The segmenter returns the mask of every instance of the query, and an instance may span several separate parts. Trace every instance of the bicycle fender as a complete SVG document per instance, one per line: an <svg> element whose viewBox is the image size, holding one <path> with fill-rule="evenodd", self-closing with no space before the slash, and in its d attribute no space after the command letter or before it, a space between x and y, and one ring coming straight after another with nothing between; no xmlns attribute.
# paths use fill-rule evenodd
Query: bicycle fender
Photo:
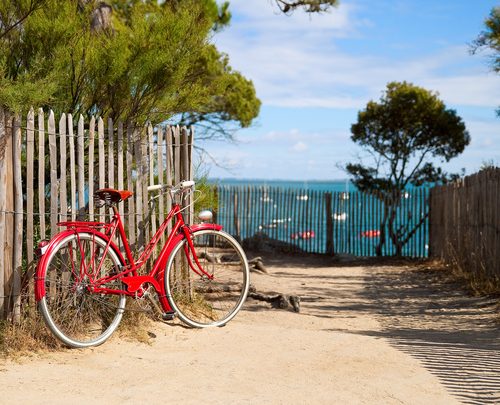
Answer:
<svg viewBox="0 0 500 405"><path fill-rule="evenodd" d="M191 233L202 230L215 230L219 231L223 229L223 227L222 225L206 223L201 223L203 224L197 224L190 226L189 227Z"/></svg>
<svg viewBox="0 0 500 405"><path fill-rule="evenodd" d="M65 230L55 235L44 248L44 252L38 261L35 273L35 298L38 303L45 295L45 291L44 278L42 272L46 265L48 259L55 248L59 243L67 237L79 233L75 230ZM80 233L88 233L100 238L110 244L110 249L114 250L122 264L125 263L123 256L117 246L104 234L98 231L89 228Z"/></svg>

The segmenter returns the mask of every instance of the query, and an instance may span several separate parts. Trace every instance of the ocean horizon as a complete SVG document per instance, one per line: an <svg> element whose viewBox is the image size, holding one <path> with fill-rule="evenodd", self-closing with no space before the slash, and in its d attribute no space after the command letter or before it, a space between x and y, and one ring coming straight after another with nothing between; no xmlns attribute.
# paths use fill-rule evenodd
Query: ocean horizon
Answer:
<svg viewBox="0 0 500 405"><path fill-rule="evenodd" d="M224 178L208 178L209 183L222 186L249 187L265 187L312 191L328 191L332 192L341 191L350 192L357 191L357 189L353 183L348 179L326 180L308 180L266 179L254 179Z"/></svg>

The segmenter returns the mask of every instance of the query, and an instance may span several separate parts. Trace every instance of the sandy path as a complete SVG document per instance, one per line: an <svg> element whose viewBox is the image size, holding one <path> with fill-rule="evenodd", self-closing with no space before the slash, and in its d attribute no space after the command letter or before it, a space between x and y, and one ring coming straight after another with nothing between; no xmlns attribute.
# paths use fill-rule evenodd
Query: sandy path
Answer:
<svg viewBox="0 0 500 405"><path fill-rule="evenodd" d="M253 283L259 290L295 293L302 297L301 314L272 309L265 304L250 299L241 313L224 328L201 330L187 329L176 323L172 325L155 324L149 329L155 336L150 345L113 338L101 347L84 351L72 350L25 359L18 363L7 362L0 366L1 403L12 404L35 403L129 403L141 401L151 403L226 403L317 404L321 403L356 404L402 404L500 403L500 336L498 327L492 323L493 303L465 297L431 272L411 271L402 267L336 266L332 261L315 257L299 258L266 258L270 275L253 275Z"/></svg>

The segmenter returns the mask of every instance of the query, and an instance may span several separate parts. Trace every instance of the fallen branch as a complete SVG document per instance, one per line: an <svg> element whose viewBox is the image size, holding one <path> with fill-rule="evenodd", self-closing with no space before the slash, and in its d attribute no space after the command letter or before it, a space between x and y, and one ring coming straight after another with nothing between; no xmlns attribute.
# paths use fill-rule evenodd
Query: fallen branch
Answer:
<svg viewBox="0 0 500 405"><path fill-rule="evenodd" d="M273 308L286 309L291 310L295 312L300 312L300 297L295 295L288 295L282 294L268 295L260 293L256 291L255 287L251 286L248 296L251 298L261 301L269 302Z"/></svg>
<svg viewBox="0 0 500 405"><path fill-rule="evenodd" d="M264 265L261 257L257 257L253 259L248 261L248 263L250 266L250 270L252 271L256 271L261 272L266 274L268 273L267 269Z"/></svg>

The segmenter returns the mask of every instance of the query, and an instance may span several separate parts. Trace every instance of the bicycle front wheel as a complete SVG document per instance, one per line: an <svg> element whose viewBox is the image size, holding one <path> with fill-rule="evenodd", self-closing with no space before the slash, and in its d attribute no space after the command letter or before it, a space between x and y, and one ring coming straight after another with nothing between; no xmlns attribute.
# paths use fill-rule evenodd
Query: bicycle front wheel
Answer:
<svg viewBox="0 0 500 405"><path fill-rule="evenodd" d="M236 315L241 308L248 294L249 282L249 271L248 264L244 251L236 240L228 234L222 231L210 230L195 231L191 236L196 256L202 268L206 274L198 274L199 270L195 262L195 258L186 238L179 242L174 248L167 264L165 279L165 287L171 306L181 320L189 325L194 327L223 326ZM196 272L191 268L190 263L195 268Z"/></svg>
<svg viewBox="0 0 500 405"><path fill-rule="evenodd" d="M106 250L107 242L98 236L88 233L70 234L58 243L51 252L42 273L45 289L45 295L39 302L40 311L48 327L54 335L66 345L76 348L82 348L100 345L111 336L120 323L125 307L126 297L122 295L104 294L91 292L90 286L93 280L120 273L121 262L116 252L110 247ZM118 279L103 286L112 289L120 289L122 284Z"/></svg>

